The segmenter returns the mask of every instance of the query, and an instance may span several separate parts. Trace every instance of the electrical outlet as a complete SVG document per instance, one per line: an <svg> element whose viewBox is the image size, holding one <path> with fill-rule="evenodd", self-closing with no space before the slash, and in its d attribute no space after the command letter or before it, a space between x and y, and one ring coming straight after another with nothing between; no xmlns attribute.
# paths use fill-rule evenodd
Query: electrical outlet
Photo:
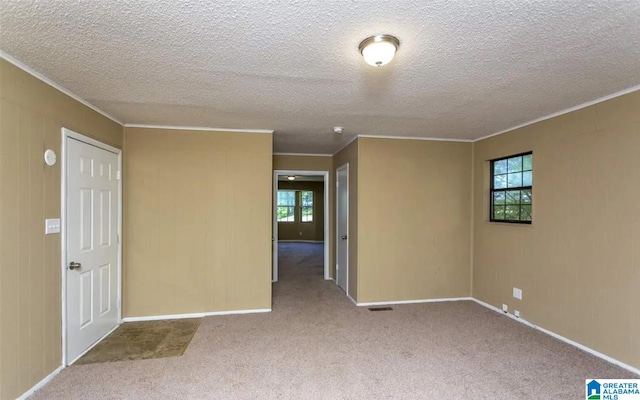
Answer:
<svg viewBox="0 0 640 400"><path fill-rule="evenodd" d="M513 290L513 297L517 299L522 300L522 298L523 294L521 289L514 287Z"/></svg>
<svg viewBox="0 0 640 400"><path fill-rule="evenodd" d="M302 236L304 234L301 232L299 232L299 236Z"/></svg>
<svg viewBox="0 0 640 400"><path fill-rule="evenodd" d="M520 318L520 314L519 310L515 310L514 312L514 316L518 318Z"/></svg>
<svg viewBox="0 0 640 400"><path fill-rule="evenodd" d="M504 304L503 303L502 308L503 312L506 313L508 312L508 305Z"/></svg>

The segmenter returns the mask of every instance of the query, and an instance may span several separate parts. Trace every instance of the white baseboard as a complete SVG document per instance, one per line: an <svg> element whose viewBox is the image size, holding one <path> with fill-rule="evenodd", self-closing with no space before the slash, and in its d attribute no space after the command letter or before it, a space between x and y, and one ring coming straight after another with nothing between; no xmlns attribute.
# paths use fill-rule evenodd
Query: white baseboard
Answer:
<svg viewBox="0 0 640 400"><path fill-rule="evenodd" d="M358 303L349 295L346 297L353 303L358 306L396 305L439 302L462 301L472 301L499 314L502 314L523 324L537 330L604 360L631 372L640 375L640 369L636 368L560 335L546 329L540 327L524 319L516 317L509 313L505 313L500 309L482 301L472 297L450 298L427 299L396 301ZM185 314L131 317L123 318L123 322L147 321L156 320L198 318L206 316L213 316L230 315L271 312L271 309L252 309L248 310L241 310ZM62 365L48 375L30 389L16 399L21 400L26 399L36 391L42 388L64 369Z"/></svg>
<svg viewBox="0 0 640 400"><path fill-rule="evenodd" d="M65 368L65 365L61 365L50 374L35 385L21 396L17 398L20 400L25 399L32 395L33 393L41 388L51 381L57 374ZM67 364L72 365L76 361L92 349L104 339L116 330L121 324L118 324L109 331L98 340L90 346L72 361Z"/></svg>
<svg viewBox="0 0 640 400"><path fill-rule="evenodd" d="M507 312L504 312L503 310L482 301L475 298L471 298L471 300L482 306L492 310L500 314L504 315L521 323L535 329L538 329L535 325L521 318Z"/></svg>
<svg viewBox="0 0 640 400"><path fill-rule="evenodd" d="M243 310L221 311L216 312L194 313L185 314L165 315L148 316L134 317L129 317L123 318L123 322L133 322L148 321L161 320L180 319L199 318L209 316L237 315L240 314L265 313L273 311L270 309L250 309L248 310Z"/></svg>
<svg viewBox="0 0 640 400"><path fill-rule="evenodd" d="M447 298L425 299L406 300L398 301L394 301L372 302L366 302L356 303L356 305L361 307L368 306L396 305L407 304L429 303L440 302L465 301L473 300L471 297L460 297L458 298Z"/></svg>
<svg viewBox="0 0 640 400"><path fill-rule="evenodd" d="M58 374L65 368L61 364L60 366L40 381L30 389L17 398L17 400L21 400L26 399L32 395L35 392L43 387L47 384Z"/></svg>
<svg viewBox="0 0 640 400"><path fill-rule="evenodd" d="M491 310L504 315L534 329L538 330L546 334L586 352L636 374L640 375L640 369L627 364L590 348L572 340L534 324L528 321L509 313L506 313L502 310L496 307L475 298L470 298L476 303Z"/></svg>
<svg viewBox="0 0 640 400"><path fill-rule="evenodd" d="M322 240L278 240L278 243L323 243L326 241Z"/></svg>

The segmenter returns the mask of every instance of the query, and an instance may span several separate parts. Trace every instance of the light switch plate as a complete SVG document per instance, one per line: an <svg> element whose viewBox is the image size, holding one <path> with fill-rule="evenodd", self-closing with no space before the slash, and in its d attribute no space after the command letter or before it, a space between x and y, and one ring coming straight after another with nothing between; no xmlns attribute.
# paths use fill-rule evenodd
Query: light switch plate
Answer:
<svg viewBox="0 0 640 400"><path fill-rule="evenodd" d="M53 234L60 233L61 227L61 221L58 217L54 219L46 219L45 222L45 234Z"/></svg>
<svg viewBox="0 0 640 400"><path fill-rule="evenodd" d="M514 287L513 290L513 297L517 299L522 300L522 290L518 288Z"/></svg>

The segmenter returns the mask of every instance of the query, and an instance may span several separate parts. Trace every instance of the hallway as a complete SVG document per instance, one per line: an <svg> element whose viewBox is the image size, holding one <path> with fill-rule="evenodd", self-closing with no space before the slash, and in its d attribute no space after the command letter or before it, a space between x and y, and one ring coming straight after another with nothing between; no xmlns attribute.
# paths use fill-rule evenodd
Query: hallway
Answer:
<svg viewBox="0 0 640 400"><path fill-rule="evenodd" d="M313 304L327 301L332 302L334 306L342 305L348 307L353 305L336 285L333 280L324 280L323 276L324 270L324 243L317 243L284 242L278 244L279 274L279 281L273 285L273 302L272 306L274 311L293 311L301 307L316 307L320 304Z"/></svg>

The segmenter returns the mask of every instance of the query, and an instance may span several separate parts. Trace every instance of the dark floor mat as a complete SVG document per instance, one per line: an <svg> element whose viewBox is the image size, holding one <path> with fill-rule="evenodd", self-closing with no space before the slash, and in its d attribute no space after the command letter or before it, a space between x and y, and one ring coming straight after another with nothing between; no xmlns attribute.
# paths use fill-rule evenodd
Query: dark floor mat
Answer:
<svg viewBox="0 0 640 400"><path fill-rule="evenodd" d="M131 322L123 324L86 354L79 359L75 364L85 364L115 361L134 360L180 356L184 353L201 322L201 317L192 319L186 319L155 321Z"/></svg>

